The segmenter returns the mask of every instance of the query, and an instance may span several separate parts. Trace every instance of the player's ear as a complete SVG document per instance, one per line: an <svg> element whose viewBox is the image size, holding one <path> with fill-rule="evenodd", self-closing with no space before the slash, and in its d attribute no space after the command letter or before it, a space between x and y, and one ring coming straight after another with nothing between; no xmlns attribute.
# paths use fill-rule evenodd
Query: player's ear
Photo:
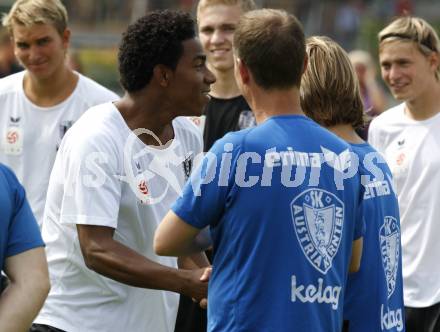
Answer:
<svg viewBox="0 0 440 332"><path fill-rule="evenodd" d="M69 45L70 41L71 33L70 29L66 28L61 35L63 43L64 48L67 49Z"/></svg>
<svg viewBox="0 0 440 332"><path fill-rule="evenodd" d="M172 71L166 66L161 64L159 64L154 67L153 72L153 77L160 86L164 87L168 87L172 75Z"/></svg>
<svg viewBox="0 0 440 332"><path fill-rule="evenodd" d="M430 66L435 73L438 69L440 65L440 57L438 52L431 52L429 56L428 57L428 61L429 59Z"/></svg>
<svg viewBox="0 0 440 332"><path fill-rule="evenodd" d="M241 80L244 84L247 84L249 82L250 78L250 72L248 68L244 62L239 58L237 57L235 60L235 64L236 68Z"/></svg>

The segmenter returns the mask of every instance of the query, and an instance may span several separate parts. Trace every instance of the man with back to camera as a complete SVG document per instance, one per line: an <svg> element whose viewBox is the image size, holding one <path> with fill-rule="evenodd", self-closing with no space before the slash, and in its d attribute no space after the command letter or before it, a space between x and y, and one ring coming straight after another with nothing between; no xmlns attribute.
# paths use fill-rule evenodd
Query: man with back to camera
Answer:
<svg viewBox="0 0 440 332"><path fill-rule="evenodd" d="M305 113L319 124L327 128L351 145L353 151L359 158L360 170L365 190L363 198L363 217L367 226L363 239L363 252L360 269L357 273L349 274L344 301L344 331L368 332L375 331L405 331L404 316L399 211L396 194L393 189L391 172L381 156L357 134L356 130L363 125L363 106L359 84L347 53L339 45L329 38L316 36L308 38L306 44L309 64L301 80L301 104Z"/></svg>
<svg viewBox="0 0 440 332"><path fill-rule="evenodd" d="M3 20L3 24L9 30L15 49L15 55L25 70L0 80L0 106L2 110L0 116L0 161L12 168L25 188L30 205L41 228L47 190L50 174L61 139L74 122L90 107L100 103L118 99L117 95L88 78L69 69L65 62L66 55L70 41L71 32L67 26L67 13L62 3L58 0L17 0Z"/></svg>
<svg viewBox="0 0 440 332"><path fill-rule="evenodd" d="M200 42L196 39L194 22L188 14L171 11L156 11L148 14L129 26L123 36L118 55L121 83L126 92L121 100L96 106L84 114L65 136L59 150L51 176L43 225L43 238L46 242L52 289L44 306L36 320L33 331L103 332L118 331L142 332L147 331L170 332L174 330L178 301L178 292L199 300L206 297L207 286L204 266L209 266L206 257L200 254L180 259L181 269L177 269L177 260L155 256L152 246L155 228L180 193L185 180L189 176L197 155L202 152L202 137L197 127L184 116L199 116L208 99L209 87L216 80L205 64L205 58Z"/></svg>
<svg viewBox="0 0 440 332"><path fill-rule="evenodd" d="M234 67L232 47L233 34L238 23L240 16L248 11L257 8L253 0L199 0L197 7L197 20L199 37L207 57L208 68L213 72L217 81L212 85L210 94L211 98L204 110L204 150L208 151L217 139L223 137L226 133L250 127L255 125L255 119L249 106L241 94L234 77Z"/></svg>
<svg viewBox="0 0 440 332"><path fill-rule="evenodd" d="M207 57L207 65L216 77L216 82L211 85L210 99L203 111L204 115L200 119L204 137L204 151L208 151L217 139L223 137L226 133L246 128L255 125L255 119L249 106L240 91L235 80L232 44L233 34L238 23L240 16L246 12L256 7L253 0L200 0L197 6L197 12L198 34L203 48ZM176 332L206 332L206 311L201 308L189 298L181 295L176 325ZM212 251L207 251L209 257Z"/></svg>
<svg viewBox="0 0 440 332"><path fill-rule="evenodd" d="M252 11L243 15L234 35L235 74L240 89L254 112L258 126L229 134L216 142L185 186L182 197L177 200L156 231L154 247L157 253L163 255L188 254L202 249L193 241L200 230L209 225L213 241L214 258L212 275L209 286L208 331L340 331L342 327L342 302L348 270L357 270L361 249L362 221L359 217L361 200L360 178L355 169L342 180L339 165L330 155L343 156L349 148L347 144L306 117L300 108L299 89L301 77L306 65L304 35L300 24L295 17L284 11L265 9ZM353 245L353 256L350 264Z"/></svg>
<svg viewBox="0 0 440 332"><path fill-rule="evenodd" d="M401 104L383 113L372 122L369 133L369 141L386 159L393 174L395 186L399 202L401 219L404 298L406 317L406 327L408 332L431 332L440 330L440 268L436 253L440 252L440 243L437 236L440 232L440 209L438 205L440 182L439 170L440 148L438 135L440 124L440 104L438 100L440 93L440 61L439 57L440 45L437 33L425 20L415 17L403 17L395 20L379 33L379 57L382 77L396 100L401 101Z"/></svg>
<svg viewBox="0 0 440 332"><path fill-rule="evenodd" d="M0 163L0 271L4 272L9 279L9 283L0 295L0 326L2 331L24 331L28 329L46 299L50 287L46 259L44 251L44 244L41 238L40 231L26 199L24 190L11 170Z"/></svg>

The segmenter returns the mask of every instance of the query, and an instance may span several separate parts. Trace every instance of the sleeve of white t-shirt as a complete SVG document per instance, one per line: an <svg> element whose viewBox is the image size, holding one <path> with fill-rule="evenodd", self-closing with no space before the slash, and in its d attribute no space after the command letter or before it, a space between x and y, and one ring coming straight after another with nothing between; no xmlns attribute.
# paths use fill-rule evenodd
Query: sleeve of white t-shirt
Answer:
<svg viewBox="0 0 440 332"><path fill-rule="evenodd" d="M59 152L54 168L57 174L52 176L62 177L63 183L63 194L60 215L60 223L67 223L104 226L116 228L117 224L121 194L121 186L120 175L118 171L118 154L116 144L112 144L111 140L96 136L87 138L76 135L71 135L68 139L64 140Z"/></svg>

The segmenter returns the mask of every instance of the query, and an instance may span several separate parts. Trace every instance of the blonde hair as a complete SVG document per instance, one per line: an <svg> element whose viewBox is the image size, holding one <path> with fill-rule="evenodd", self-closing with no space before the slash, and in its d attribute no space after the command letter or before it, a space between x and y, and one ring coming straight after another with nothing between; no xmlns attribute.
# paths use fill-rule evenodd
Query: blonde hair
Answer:
<svg viewBox="0 0 440 332"><path fill-rule="evenodd" d="M440 43L438 35L432 26L422 18L414 17L400 17L392 22L381 31L378 33L379 44L379 48L386 43L394 41L413 42L416 44L419 50L423 55L428 56L433 52L440 53ZM440 65L436 72L436 79L440 80Z"/></svg>
<svg viewBox="0 0 440 332"><path fill-rule="evenodd" d="M360 91L359 84L350 60L347 54L338 44L328 37L318 36L307 38L306 45L306 51L308 58L308 65L302 79L300 90L300 99L302 108L306 115L310 117L324 127L328 127L340 124L351 124L354 128L358 128L362 126L364 122L363 115L363 106Z"/></svg>
<svg viewBox="0 0 440 332"><path fill-rule="evenodd" d="M204 9L211 6L219 5L234 6L239 5L243 14L251 10L258 8L253 0L200 0L197 5L197 20L199 20L200 12Z"/></svg>
<svg viewBox="0 0 440 332"><path fill-rule="evenodd" d="M52 24L61 35L67 27L68 16L65 8L59 0L17 0L12 7L8 14L4 15L2 20L3 26L7 27L7 28L12 35L12 28L13 24L23 25L27 27L37 24Z"/></svg>

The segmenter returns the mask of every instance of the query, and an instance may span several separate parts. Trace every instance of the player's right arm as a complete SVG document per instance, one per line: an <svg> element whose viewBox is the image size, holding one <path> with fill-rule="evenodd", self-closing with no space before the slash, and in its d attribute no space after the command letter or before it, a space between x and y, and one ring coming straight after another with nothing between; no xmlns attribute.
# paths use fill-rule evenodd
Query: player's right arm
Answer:
<svg viewBox="0 0 440 332"><path fill-rule="evenodd" d="M201 281L202 277L206 272L206 268L201 268L194 270L177 269L165 266L152 261L121 243L113 239L114 229L110 227L89 225L77 225L79 240L84 260L88 268L102 275L122 283L137 287L166 290L180 293L198 300L207 297L207 281Z"/></svg>

